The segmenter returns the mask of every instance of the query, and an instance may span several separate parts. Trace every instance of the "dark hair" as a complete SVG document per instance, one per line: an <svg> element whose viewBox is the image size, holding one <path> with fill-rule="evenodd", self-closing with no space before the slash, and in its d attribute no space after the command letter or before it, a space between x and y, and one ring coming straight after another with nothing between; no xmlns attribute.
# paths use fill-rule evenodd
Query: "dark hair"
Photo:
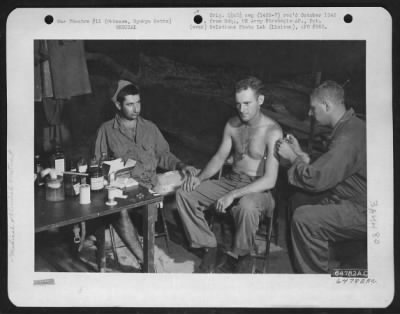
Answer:
<svg viewBox="0 0 400 314"><path fill-rule="evenodd" d="M320 98L329 100L334 103L339 104L343 104L344 106L345 95L343 87L339 84L334 81L329 80L324 82L316 88L315 88L311 94L311 99Z"/></svg>
<svg viewBox="0 0 400 314"><path fill-rule="evenodd" d="M239 81L235 84L235 92L237 93L243 90L245 90L249 88L253 89L255 91L257 95L264 94L264 86L262 82L262 81L255 77L250 76L243 79Z"/></svg>
<svg viewBox="0 0 400 314"><path fill-rule="evenodd" d="M119 103L122 103L127 95L137 95L139 94L139 90L135 85L131 84L122 88L118 93L116 98Z"/></svg>

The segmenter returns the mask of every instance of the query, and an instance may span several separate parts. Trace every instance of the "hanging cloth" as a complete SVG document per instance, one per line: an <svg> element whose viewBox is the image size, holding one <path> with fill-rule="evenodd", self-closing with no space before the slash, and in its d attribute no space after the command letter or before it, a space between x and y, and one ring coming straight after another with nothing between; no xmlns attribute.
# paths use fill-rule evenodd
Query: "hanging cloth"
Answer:
<svg viewBox="0 0 400 314"><path fill-rule="evenodd" d="M35 87L34 92L34 99L39 102L46 98L53 97L52 79L50 71L50 66L48 58L48 53L47 42L42 40L34 40L34 60L35 64L34 73L34 83Z"/></svg>
<svg viewBox="0 0 400 314"><path fill-rule="evenodd" d="M91 89L84 48L83 41L75 40L47 40L51 74L53 85L54 98L59 99L68 99L75 96L91 93Z"/></svg>
<svg viewBox="0 0 400 314"><path fill-rule="evenodd" d="M65 143L69 141L70 137L70 133L65 125L62 120L62 114L65 101L66 100L47 98L43 98L43 105L44 111L48 124L48 125L43 128L43 147L44 151L51 151L54 147L53 143Z"/></svg>
<svg viewBox="0 0 400 314"><path fill-rule="evenodd" d="M47 125L43 126L43 147L44 151L51 151L54 147L54 143L64 143L68 142L70 138L70 134L62 119L62 112L66 100L74 96L91 93L91 89L84 48L83 41L73 40L40 40L34 41L35 63L35 100L42 102L45 115L47 121Z"/></svg>

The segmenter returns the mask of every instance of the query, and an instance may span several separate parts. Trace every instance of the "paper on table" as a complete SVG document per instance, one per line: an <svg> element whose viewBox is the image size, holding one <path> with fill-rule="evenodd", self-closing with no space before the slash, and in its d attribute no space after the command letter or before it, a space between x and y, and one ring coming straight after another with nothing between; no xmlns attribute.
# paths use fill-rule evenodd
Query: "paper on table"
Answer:
<svg viewBox="0 0 400 314"><path fill-rule="evenodd" d="M157 180L153 190L157 193L162 195L166 195L167 194L172 193L180 187L184 179L183 175L178 171L170 171L162 174L158 174L156 180Z"/></svg>
<svg viewBox="0 0 400 314"><path fill-rule="evenodd" d="M108 165L109 169L108 168L108 173L112 173L125 168L133 167L136 165L136 161L131 159L129 159L124 163L122 159L123 158L119 158L111 161L104 161L103 165Z"/></svg>
<svg viewBox="0 0 400 314"><path fill-rule="evenodd" d="M110 186L112 187L116 187L122 189L131 187L136 186L139 184L135 179L131 178L116 178L116 180L111 183Z"/></svg>

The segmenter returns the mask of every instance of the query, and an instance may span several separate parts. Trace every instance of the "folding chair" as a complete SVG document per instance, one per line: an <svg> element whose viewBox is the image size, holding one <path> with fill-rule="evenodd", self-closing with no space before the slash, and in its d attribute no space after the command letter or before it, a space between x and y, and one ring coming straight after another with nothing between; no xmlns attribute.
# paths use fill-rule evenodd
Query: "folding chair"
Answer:
<svg viewBox="0 0 400 314"><path fill-rule="evenodd" d="M275 208L272 210L270 215L262 215L257 233L257 234L263 236L266 242L266 249L264 254L257 254L253 256L252 274L256 272L256 259L263 259L263 273L267 272L269 267L270 247L272 238L274 238L274 242L277 246L279 235L279 225L277 209L278 207L278 198L276 194L276 188L272 191L275 201ZM230 156L224 164L218 173L218 179L220 179L222 175L223 169L227 166L231 166L233 162L232 156ZM215 221L215 214L212 214L210 218L209 224L211 229L213 228ZM261 229L263 223L265 224L266 228L264 233ZM221 228L223 231L223 226ZM266 157L263 158L266 160Z"/></svg>

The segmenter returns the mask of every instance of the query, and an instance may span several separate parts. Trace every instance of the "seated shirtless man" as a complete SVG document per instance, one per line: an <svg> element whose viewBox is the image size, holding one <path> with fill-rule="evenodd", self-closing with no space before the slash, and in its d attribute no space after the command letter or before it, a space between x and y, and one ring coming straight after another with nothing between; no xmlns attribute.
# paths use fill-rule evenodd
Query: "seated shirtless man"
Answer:
<svg viewBox="0 0 400 314"><path fill-rule="evenodd" d="M251 254L254 247L256 233L261 215L270 213L274 207L274 201L270 191L275 185L278 173L279 162L274 155L274 145L282 136L281 128L277 123L262 113L260 108L264 100L262 81L254 77L250 77L238 82L235 87L236 107L239 114L227 122L219 149L206 166L197 176L190 177L183 185L176 195L178 211L183 222L185 232L192 248L205 248L205 253L198 272L215 272L217 244L215 235L210 229L203 212L210 207L223 214L232 205L230 212L233 217L235 228L235 233L232 252L238 259L236 272L249 272L251 267ZM210 180L221 168L232 151L233 163L231 173L218 180Z"/></svg>

